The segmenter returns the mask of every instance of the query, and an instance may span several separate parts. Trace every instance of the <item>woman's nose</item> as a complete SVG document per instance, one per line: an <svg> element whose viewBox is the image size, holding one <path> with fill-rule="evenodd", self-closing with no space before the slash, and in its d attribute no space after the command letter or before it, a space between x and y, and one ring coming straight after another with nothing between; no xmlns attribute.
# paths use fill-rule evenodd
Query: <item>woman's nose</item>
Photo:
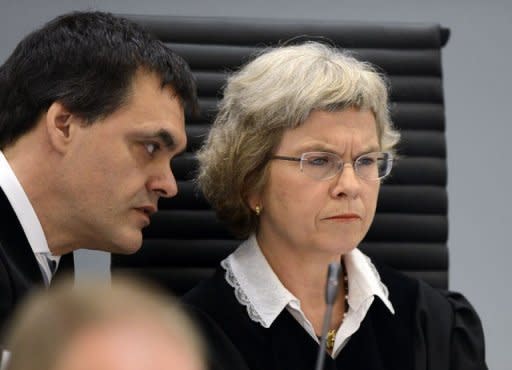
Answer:
<svg viewBox="0 0 512 370"><path fill-rule="evenodd" d="M350 198L355 198L359 194L360 188L360 183L361 179L356 172L354 167L352 163L343 163L341 170L334 179L336 180L332 189L332 196L336 198L346 196Z"/></svg>

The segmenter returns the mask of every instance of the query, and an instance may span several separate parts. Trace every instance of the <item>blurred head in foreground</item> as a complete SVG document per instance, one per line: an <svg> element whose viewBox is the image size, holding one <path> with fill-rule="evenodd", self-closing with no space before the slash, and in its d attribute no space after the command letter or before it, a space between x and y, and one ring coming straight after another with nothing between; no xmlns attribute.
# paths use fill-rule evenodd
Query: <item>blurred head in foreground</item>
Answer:
<svg viewBox="0 0 512 370"><path fill-rule="evenodd" d="M7 344L11 354L7 370L146 370L204 370L202 343L192 324L175 300L165 297L151 286L125 278L114 278L111 285L97 282L82 283L76 288L69 280L48 291L42 291L30 297L17 313L7 337Z"/></svg>

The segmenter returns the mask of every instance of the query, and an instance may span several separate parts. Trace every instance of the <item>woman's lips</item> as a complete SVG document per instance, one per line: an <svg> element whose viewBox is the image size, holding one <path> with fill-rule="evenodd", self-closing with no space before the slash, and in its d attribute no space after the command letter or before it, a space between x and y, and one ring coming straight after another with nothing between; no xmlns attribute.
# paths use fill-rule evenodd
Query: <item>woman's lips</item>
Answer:
<svg viewBox="0 0 512 370"><path fill-rule="evenodd" d="M348 222L360 220L361 218L358 214L348 213L346 214L341 214L328 217L324 218L324 220L328 220L344 222Z"/></svg>

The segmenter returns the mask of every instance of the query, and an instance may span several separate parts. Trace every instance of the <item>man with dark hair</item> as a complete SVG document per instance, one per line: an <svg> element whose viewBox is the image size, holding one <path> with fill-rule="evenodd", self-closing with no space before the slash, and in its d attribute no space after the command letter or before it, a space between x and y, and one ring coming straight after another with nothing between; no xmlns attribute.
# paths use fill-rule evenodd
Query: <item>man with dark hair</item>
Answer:
<svg viewBox="0 0 512 370"><path fill-rule="evenodd" d="M49 284L61 256L79 248L94 249L118 253L134 253L142 244L142 229L149 224L160 197L173 197L177 192L177 185L170 167L170 160L187 147L184 126L185 107L196 110L197 102L194 78L184 60L132 22L102 12L77 12L58 17L22 40L0 70L0 329L4 324L17 303L33 285Z"/></svg>

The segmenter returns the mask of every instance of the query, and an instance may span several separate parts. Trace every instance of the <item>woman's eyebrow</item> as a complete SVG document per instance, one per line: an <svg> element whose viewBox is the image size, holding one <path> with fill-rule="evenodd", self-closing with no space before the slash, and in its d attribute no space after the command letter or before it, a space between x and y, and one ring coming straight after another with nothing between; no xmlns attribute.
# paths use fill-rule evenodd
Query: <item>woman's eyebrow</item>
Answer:
<svg viewBox="0 0 512 370"><path fill-rule="evenodd" d="M336 147L335 145L325 143L313 142L311 143L307 143L301 146L299 149L300 152L310 151L327 152L335 153L343 156L344 152L343 148ZM357 151L357 155L360 155L372 152L376 152L381 150L378 145L368 145Z"/></svg>

